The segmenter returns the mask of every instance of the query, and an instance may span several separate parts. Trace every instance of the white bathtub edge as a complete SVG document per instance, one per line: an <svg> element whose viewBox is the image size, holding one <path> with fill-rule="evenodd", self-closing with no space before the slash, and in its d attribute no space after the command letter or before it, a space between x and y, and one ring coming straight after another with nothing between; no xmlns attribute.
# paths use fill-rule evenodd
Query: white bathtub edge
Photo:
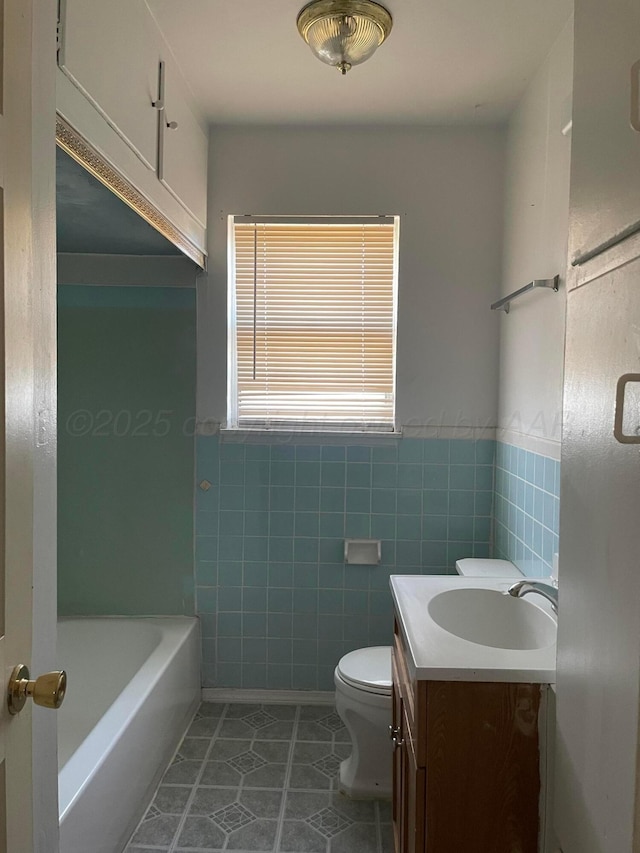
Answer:
<svg viewBox="0 0 640 853"><path fill-rule="evenodd" d="M95 744L105 736L102 753L76 793L70 797L60 819L60 853L116 853L121 853L147 807L161 777L176 751L200 701L199 626L197 619L159 617L155 622L167 628L167 633L180 635L179 646L169 645L167 658L161 643L102 718L103 732L93 730L77 751L78 758L95 760ZM131 693L135 694L137 710L131 714ZM181 622L183 627L177 633L170 629ZM153 671L152 684L147 683L150 667ZM114 725L121 710L120 725ZM74 754L65 767L72 765Z"/></svg>
<svg viewBox="0 0 640 853"><path fill-rule="evenodd" d="M137 805L137 813L130 821L122 835L124 846L128 843L152 801L167 767L171 764L200 704L199 695L192 703L183 720L182 726L176 726L174 733L174 741L166 744L163 759L158 761L158 766L155 776L148 782L146 796L141 798Z"/></svg>
<svg viewBox="0 0 640 853"><path fill-rule="evenodd" d="M284 690L254 689L223 688L202 688L202 702L226 703L279 704L308 705L335 705L335 693L330 691Z"/></svg>

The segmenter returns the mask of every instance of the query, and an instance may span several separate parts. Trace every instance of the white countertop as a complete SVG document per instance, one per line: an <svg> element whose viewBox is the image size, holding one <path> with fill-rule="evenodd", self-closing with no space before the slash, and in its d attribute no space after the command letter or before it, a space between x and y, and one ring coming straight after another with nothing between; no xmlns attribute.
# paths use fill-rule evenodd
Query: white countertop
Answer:
<svg viewBox="0 0 640 853"><path fill-rule="evenodd" d="M496 590L506 593L513 580L476 578L442 575L395 575L390 577L390 585L398 619L408 653L408 663L411 675L419 680L494 682L555 683L556 661L556 643L539 649L514 650L486 646L463 639L440 627L429 615L429 602L439 593L456 588ZM531 595L526 598L533 605L552 615L551 607L541 596Z"/></svg>

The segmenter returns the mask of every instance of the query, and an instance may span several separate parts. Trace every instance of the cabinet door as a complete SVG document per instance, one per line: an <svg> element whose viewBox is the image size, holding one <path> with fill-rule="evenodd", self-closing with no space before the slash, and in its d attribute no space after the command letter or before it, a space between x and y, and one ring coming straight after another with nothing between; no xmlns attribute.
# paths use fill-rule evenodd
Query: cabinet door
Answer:
<svg viewBox="0 0 640 853"><path fill-rule="evenodd" d="M637 763L640 681L640 523L640 446L618 442L614 437L614 416L619 378L626 374L640 374L640 258L568 294L565 379L565 404L561 475L562 508L560 525L561 611L558 627L555 826L562 850L584 853L627 853L640 847ZM640 384L635 382L627 390L622 423L625 434L640 435Z"/></svg>
<svg viewBox="0 0 640 853"><path fill-rule="evenodd" d="M206 228L208 139L190 109L177 72L168 61L165 67L165 101L166 107L161 129L160 178L164 185L185 208L202 226Z"/></svg>
<svg viewBox="0 0 640 853"><path fill-rule="evenodd" d="M572 263L583 262L609 246L640 229L640 50L640 0L575 0L575 43L572 154L570 259Z"/></svg>
<svg viewBox="0 0 640 853"><path fill-rule="evenodd" d="M406 715L404 715L403 725L404 735L402 746L402 772L403 776L402 785L404 813L403 818L403 824L404 852L409 853L424 853L425 849L426 784L426 769L417 767L415 747L412 733L407 723Z"/></svg>
<svg viewBox="0 0 640 853"><path fill-rule="evenodd" d="M406 853L403 836L403 760L403 748L396 743L393 754L393 777L392 816L395 853ZM392 668L393 678L392 701L392 738L395 732L396 741L401 741L403 726L403 705L399 690L398 676L394 654L392 650Z"/></svg>
<svg viewBox="0 0 640 853"><path fill-rule="evenodd" d="M158 94L159 45L157 32L147 8L142 0L62 0L61 16L62 46L59 55L59 67L149 169L155 170L157 162L157 114L152 105Z"/></svg>

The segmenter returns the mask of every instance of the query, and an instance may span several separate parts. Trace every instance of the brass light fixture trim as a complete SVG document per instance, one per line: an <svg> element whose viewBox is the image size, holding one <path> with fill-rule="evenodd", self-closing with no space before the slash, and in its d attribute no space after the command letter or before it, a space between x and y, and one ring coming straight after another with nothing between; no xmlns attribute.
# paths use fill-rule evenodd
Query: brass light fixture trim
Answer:
<svg viewBox="0 0 640 853"><path fill-rule="evenodd" d="M297 19L297 27L300 34L317 57L322 61L337 68L344 75L356 64L366 61L387 38L392 30L392 17L386 8L372 0L315 0L301 10ZM324 33L318 31L324 26Z"/></svg>

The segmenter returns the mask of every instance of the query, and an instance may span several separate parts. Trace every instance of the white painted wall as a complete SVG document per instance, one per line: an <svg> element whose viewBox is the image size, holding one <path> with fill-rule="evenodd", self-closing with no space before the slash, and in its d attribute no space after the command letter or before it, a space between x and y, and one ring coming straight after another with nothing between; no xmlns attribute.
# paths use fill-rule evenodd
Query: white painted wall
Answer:
<svg viewBox="0 0 640 853"><path fill-rule="evenodd" d="M240 127L212 128L209 163L209 275L199 280L198 418L224 422L226 415L226 344L227 218L229 214L335 215L400 214L400 235L397 400L398 422L426 435L452 434L446 427L458 427L453 433L471 438L470 427L495 428L497 411L498 319L488 306L499 296L503 215L504 130L496 127L448 128Z"/></svg>
<svg viewBox="0 0 640 853"><path fill-rule="evenodd" d="M525 92L509 123L507 145L504 254L502 292L507 294L535 278L549 278L559 273L562 279L560 292L534 291L513 303L508 317L501 312L500 331L499 437L529 449L559 458L562 399L566 294L565 277L567 250L570 160L570 135L562 135L562 128L570 116L573 52L573 20L566 25Z"/></svg>

